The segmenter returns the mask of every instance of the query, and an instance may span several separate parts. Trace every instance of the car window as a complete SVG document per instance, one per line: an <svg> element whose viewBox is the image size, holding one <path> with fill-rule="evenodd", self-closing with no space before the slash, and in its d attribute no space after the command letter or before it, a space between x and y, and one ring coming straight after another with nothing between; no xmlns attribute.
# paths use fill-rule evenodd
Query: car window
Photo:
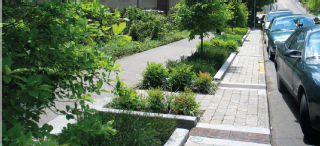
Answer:
<svg viewBox="0 0 320 146"><path fill-rule="evenodd" d="M270 22L274 17L279 16L293 14L293 13L289 11L290 12L286 12L274 13L268 14L267 18L267 22Z"/></svg>
<svg viewBox="0 0 320 146"><path fill-rule="evenodd" d="M302 51L304 47L305 35L306 34L302 31L298 32L297 34L293 39L289 47L291 49L296 49Z"/></svg>
<svg viewBox="0 0 320 146"><path fill-rule="evenodd" d="M310 58L319 59L320 53L320 32L315 32L311 34L309 38L308 45L308 49L306 51L306 58Z"/></svg>
<svg viewBox="0 0 320 146"><path fill-rule="evenodd" d="M274 19L273 24L274 22L273 28L272 26L272 31L291 29L296 29L297 27L295 21L299 22L297 23L302 23L304 27L305 26L314 25L314 23L312 19L308 17L290 17L288 18Z"/></svg>
<svg viewBox="0 0 320 146"><path fill-rule="evenodd" d="M285 43L288 48L289 48L289 46L293 39L297 33L295 31L292 35L291 33L291 36L287 39Z"/></svg>

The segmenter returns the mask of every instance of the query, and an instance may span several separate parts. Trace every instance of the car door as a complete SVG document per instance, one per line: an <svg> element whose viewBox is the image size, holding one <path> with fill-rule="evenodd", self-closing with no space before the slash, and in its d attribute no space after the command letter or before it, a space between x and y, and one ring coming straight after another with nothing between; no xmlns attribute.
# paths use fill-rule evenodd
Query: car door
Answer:
<svg viewBox="0 0 320 146"><path fill-rule="evenodd" d="M285 57L285 62L287 67L288 67L286 71L287 77L287 82L291 92L293 92L296 96L296 92L295 89L296 87L299 82L300 74L298 68L302 62L301 63L301 58L295 58ZM303 47L304 49L304 45L305 33L302 31L298 31L294 37L293 38L290 44L288 49L293 49L302 51ZM298 55L303 55L301 54L295 54ZM295 87L294 85L295 83Z"/></svg>
<svg viewBox="0 0 320 146"><path fill-rule="evenodd" d="M293 68L292 69L292 85L294 94L297 95L298 90L301 80L302 73L303 67L303 59L301 58L291 58L289 63L292 64ZM304 51L306 42L305 44L306 33L304 31L300 31L296 38L297 38L295 44L295 48L293 49L296 49L302 52ZM303 55L301 54L300 54L301 56Z"/></svg>
<svg viewBox="0 0 320 146"><path fill-rule="evenodd" d="M285 84L287 85L288 89L292 89L291 83L290 81L292 77L293 76L289 74L291 69L289 68L287 60L289 58L284 56L285 51L286 51L290 49L290 45L291 43L294 39L297 33L295 31L286 41L284 45L284 49L279 49L277 53L279 53L278 56L278 70L277 70L282 78Z"/></svg>

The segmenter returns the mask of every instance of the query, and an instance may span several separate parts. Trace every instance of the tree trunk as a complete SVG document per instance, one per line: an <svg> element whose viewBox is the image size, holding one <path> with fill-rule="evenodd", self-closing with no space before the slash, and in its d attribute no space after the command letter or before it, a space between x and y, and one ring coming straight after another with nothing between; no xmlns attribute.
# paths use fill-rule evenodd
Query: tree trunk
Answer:
<svg viewBox="0 0 320 146"><path fill-rule="evenodd" d="M203 58L203 34L200 35L201 41L201 58Z"/></svg>

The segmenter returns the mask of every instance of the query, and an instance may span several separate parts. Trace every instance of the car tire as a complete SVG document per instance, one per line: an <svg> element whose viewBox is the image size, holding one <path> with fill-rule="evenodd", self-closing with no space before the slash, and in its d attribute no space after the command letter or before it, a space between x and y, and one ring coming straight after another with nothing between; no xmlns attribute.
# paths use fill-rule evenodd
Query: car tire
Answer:
<svg viewBox="0 0 320 146"><path fill-rule="evenodd" d="M278 91L280 92L284 92L285 88L284 84L283 83L280 78L279 72L277 70L277 83Z"/></svg>
<svg viewBox="0 0 320 146"><path fill-rule="evenodd" d="M268 50L267 48L268 52L268 58L269 60L273 60L274 58L274 54L272 54L269 43L268 45Z"/></svg>
<svg viewBox="0 0 320 146"><path fill-rule="evenodd" d="M314 135L316 132L311 126L310 124L309 109L307 101L305 94L304 92L301 98L300 105L300 123L301 129L305 136L305 137L309 137Z"/></svg>

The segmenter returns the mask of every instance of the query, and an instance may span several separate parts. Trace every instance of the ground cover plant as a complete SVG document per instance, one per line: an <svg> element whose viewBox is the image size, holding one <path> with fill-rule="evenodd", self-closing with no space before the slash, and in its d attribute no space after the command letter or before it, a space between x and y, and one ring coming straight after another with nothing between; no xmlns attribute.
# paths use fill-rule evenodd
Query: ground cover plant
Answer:
<svg viewBox="0 0 320 146"><path fill-rule="evenodd" d="M127 145L134 146L159 146L164 145L169 138L177 127L175 119L164 119L161 117L156 117L150 118L147 114L143 115L134 115L130 112L120 113L115 114L115 113L102 113L96 114L101 118L102 124L107 124L108 121L113 121L113 129L116 129L117 133L116 135L111 135L106 137L101 135L95 137L88 135L88 145L101 146L129 146Z"/></svg>

